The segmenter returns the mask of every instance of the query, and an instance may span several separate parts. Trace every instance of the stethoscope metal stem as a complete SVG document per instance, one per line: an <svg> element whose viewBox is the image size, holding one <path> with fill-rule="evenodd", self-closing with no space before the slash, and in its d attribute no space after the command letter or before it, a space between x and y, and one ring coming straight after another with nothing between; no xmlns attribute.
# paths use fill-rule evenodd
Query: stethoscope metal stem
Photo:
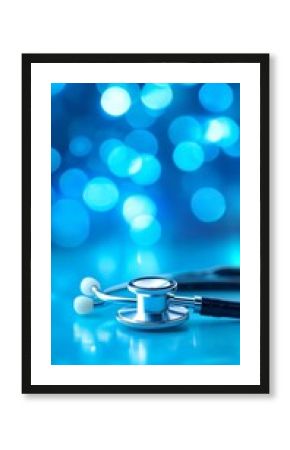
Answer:
<svg viewBox="0 0 290 450"><path fill-rule="evenodd" d="M105 292L101 291L95 286L93 286L92 289L93 294L100 300L105 303L109 302L114 303L114 302L127 304L142 303L142 297L146 297L140 294L136 297L125 297L109 294ZM200 296L189 297L175 296L171 294L167 294L166 297L168 305L173 305L186 307L191 308L196 312L200 312L202 305L202 297ZM158 296L154 296L155 303Z"/></svg>
<svg viewBox="0 0 290 450"><path fill-rule="evenodd" d="M202 303L202 296L186 297L170 295L169 293L169 300L170 304L173 304L179 306L183 306L188 308L192 308L195 312L199 313L201 311Z"/></svg>

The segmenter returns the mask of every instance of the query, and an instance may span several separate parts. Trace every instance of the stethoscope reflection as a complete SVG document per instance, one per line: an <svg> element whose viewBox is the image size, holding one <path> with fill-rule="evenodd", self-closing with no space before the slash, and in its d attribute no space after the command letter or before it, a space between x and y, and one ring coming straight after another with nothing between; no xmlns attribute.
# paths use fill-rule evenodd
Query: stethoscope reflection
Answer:
<svg viewBox="0 0 290 450"><path fill-rule="evenodd" d="M96 344L94 336L92 332L86 328L81 326L77 323L73 323L73 334L75 342L80 343L83 351L88 352L92 352L92 353L96 351Z"/></svg>
<svg viewBox="0 0 290 450"><path fill-rule="evenodd" d="M73 325L73 335L75 343L80 345L81 349L86 355L90 354L98 360L101 357L107 356L107 361L112 354L112 361L109 363L121 363L121 359L117 356L122 356L122 363L127 364L148 364L151 360L156 358L156 344L152 336L145 335L140 337L137 333L133 334L124 329L120 326L116 326L115 322L112 320L104 324L95 325L95 327L90 326L76 322ZM170 336L167 340L167 347L169 351L176 351L178 347L177 337Z"/></svg>
<svg viewBox="0 0 290 450"><path fill-rule="evenodd" d="M214 362L222 357L239 344L239 327L237 323L227 320L222 321L216 319L199 321L193 318L194 323L186 325L182 328L173 330L165 334L159 331L153 334L133 332L110 320L106 324L102 323L88 325L86 320L82 323L74 322L73 327L74 339L86 356L90 355L94 364L105 359L108 364L146 365L151 364L174 364L177 352L180 362L186 365L188 356L188 349L190 349L190 359L194 358L197 364L203 363L205 360ZM159 342L156 343L156 336ZM166 346L166 352L163 351Z"/></svg>

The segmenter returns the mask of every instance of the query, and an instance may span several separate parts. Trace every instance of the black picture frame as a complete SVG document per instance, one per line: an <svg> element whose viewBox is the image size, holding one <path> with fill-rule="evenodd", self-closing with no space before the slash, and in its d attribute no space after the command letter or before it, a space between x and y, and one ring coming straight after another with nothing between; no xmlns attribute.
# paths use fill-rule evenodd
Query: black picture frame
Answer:
<svg viewBox="0 0 290 450"><path fill-rule="evenodd" d="M215 394L246 394L269 393L269 58L269 54L22 54L22 206L22 393L112 394ZM124 64L129 63L182 63L255 63L260 65L260 219L260 344L260 384L254 385L125 385L31 385L31 378L31 64L36 63L111 63L111 62Z"/></svg>

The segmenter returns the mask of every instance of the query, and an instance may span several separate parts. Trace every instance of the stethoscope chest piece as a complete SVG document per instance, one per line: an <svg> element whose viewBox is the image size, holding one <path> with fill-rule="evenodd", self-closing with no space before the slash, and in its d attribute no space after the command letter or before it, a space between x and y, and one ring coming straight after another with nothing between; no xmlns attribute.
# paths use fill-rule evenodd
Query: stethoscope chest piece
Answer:
<svg viewBox="0 0 290 450"><path fill-rule="evenodd" d="M136 295L137 301L135 307L120 309L117 314L117 320L124 325L134 328L148 330L160 329L176 327L181 325L188 319L189 315L188 308L181 306L169 305L170 293L176 289L177 285L175 281L166 279L161 277L147 277L133 280L128 284L128 289Z"/></svg>
<svg viewBox="0 0 290 450"><path fill-rule="evenodd" d="M94 307L101 307L106 304L114 302L127 304L129 307L120 309L117 313L116 317L119 322L129 327L147 330L152 330L168 328L179 326L185 322L189 316L189 308L199 315L217 317L224 317L236 319L240 319L240 303L219 298L204 297L199 295L187 296L174 295L177 285L176 281L165 278L161 276L153 276L135 279L129 282L127 286L128 290L134 294L134 296L122 296L115 294L119 291L124 289L124 285L115 286L104 291L101 290L98 281L93 278L89 277L84 278L81 283L81 291L83 295L77 296L74 300L74 309L79 314L90 314L94 309ZM212 286L212 283L208 282Z"/></svg>
<svg viewBox="0 0 290 450"><path fill-rule="evenodd" d="M124 325L134 328L139 329L149 330L154 330L174 327L179 326L185 322L189 318L189 313L187 309L183 307L173 306L175 307L169 307L168 310L161 314L148 314L140 315L136 309L137 308L124 308L119 310L116 317L118 321Z"/></svg>

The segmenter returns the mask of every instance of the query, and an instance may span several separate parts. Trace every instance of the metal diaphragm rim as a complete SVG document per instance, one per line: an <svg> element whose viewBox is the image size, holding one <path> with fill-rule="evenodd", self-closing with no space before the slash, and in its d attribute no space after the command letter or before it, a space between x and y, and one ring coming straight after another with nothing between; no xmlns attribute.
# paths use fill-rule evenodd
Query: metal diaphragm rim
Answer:
<svg viewBox="0 0 290 450"><path fill-rule="evenodd" d="M183 324L187 320L189 316L189 312L187 308L180 306L170 306L167 311L159 315L153 314L147 314L142 318L138 313L136 308L124 308L120 309L117 313L116 318L120 323L126 326L138 329L149 330L154 330L177 327Z"/></svg>

